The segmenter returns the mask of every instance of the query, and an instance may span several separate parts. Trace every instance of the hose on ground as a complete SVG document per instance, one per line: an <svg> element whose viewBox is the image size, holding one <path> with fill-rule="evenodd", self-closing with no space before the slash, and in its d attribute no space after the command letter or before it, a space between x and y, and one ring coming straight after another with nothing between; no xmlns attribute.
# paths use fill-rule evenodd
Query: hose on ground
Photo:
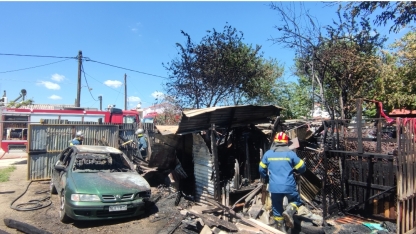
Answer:
<svg viewBox="0 0 416 234"><path fill-rule="evenodd" d="M41 209L50 206L52 203L51 199L50 201L50 196L40 199L35 199L28 201L29 202L19 204L15 206L13 206L14 203L24 195L27 191L32 182L32 180L27 186L24 192L11 202L10 207L12 209L19 211L29 211ZM46 190L42 191L37 191L36 194L39 194L49 192Z"/></svg>

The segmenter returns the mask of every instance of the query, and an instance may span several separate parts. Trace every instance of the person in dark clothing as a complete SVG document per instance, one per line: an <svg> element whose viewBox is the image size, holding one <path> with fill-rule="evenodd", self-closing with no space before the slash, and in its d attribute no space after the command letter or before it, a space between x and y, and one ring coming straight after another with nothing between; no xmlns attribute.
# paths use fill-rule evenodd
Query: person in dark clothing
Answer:
<svg viewBox="0 0 416 234"><path fill-rule="evenodd" d="M82 144L84 137L83 133L80 131L79 130L76 134L75 138L70 141L70 146L75 145L82 145Z"/></svg>
<svg viewBox="0 0 416 234"><path fill-rule="evenodd" d="M288 228L294 228L293 216L302 203L300 196L297 190L296 182L294 176L294 171L300 174L306 172L306 167L304 161L299 158L288 146L289 138L285 133L281 132L275 135L275 137L271 148L264 155L259 165L259 170L261 177L265 179L265 181L269 181L269 192L271 193L272 209L275 222L275 227L280 231L286 233L285 223ZM283 200L286 195L289 203L283 211Z"/></svg>
<svg viewBox="0 0 416 234"><path fill-rule="evenodd" d="M140 157L145 158L147 155L147 143L146 138L144 135L144 130L140 128L136 130L137 140L136 139L137 146L137 155Z"/></svg>

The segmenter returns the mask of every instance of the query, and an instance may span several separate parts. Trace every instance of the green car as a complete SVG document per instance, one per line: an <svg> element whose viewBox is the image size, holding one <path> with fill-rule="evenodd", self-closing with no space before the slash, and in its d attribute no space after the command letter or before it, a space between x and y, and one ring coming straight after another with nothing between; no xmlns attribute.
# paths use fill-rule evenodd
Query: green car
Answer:
<svg viewBox="0 0 416 234"><path fill-rule="evenodd" d="M60 221L66 223L72 220L96 220L122 218L128 217L137 216L145 212L145 203L150 197L151 193L150 186L146 180L136 172L135 167L125 154L116 148L105 146L74 145L61 152L54 168L50 186L51 194L59 194L60 198Z"/></svg>

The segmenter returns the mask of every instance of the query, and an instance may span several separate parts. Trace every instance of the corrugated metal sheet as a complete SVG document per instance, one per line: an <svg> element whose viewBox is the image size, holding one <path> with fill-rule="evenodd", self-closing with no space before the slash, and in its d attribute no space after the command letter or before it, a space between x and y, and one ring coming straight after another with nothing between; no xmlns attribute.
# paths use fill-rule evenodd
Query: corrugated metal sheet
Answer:
<svg viewBox="0 0 416 234"><path fill-rule="evenodd" d="M30 124L28 132L28 147L29 151L28 156L28 180L43 180L51 178L52 169L60 152L69 146L69 141L73 139L76 132L81 131L85 134L83 145L106 145L118 148L118 144L119 126L115 125L92 125L84 124L76 125L72 124L64 125L60 124L56 125L52 124Z"/></svg>
<svg viewBox="0 0 416 234"><path fill-rule="evenodd" d="M209 129L213 123L217 126L227 126L236 127L252 123L255 124L268 122L270 117L274 117L278 116L283 108L274 105L264 106L244 105L246 106L237 106L215 107L200 109L198 109L182 112L182 118L176 133L181 134L199 131Z"/></svg>
<svg viewBox="0 0 416 234"><path fill-rule="evenodd" d="M29 153L28 156L28 180L41 180L50 179L52 174L53 168L58 158L59 153L48 153L44 152L46 153Z"/></svg>
<svg viewBox="0 0 416 234"><path fill-rule="evenodd" d="M69 141L73 139L77 131L82 131L84 135L83 145L106 145L118 148L118 125L88 125L84 124L80 125L62 125L44 124L46 125L38 124L29 124L29 135L28 139L29 151L43 151L52 152L61 151L69 146Z"/></svg>
<svg viewBox="0 0 416 234"><path fill-rule="evenodd" d="M195 197L197 201L204 200L208 198L214 199L214 182L212 179L211 181L213 164L212 157L206 144L200 135L193 134L193 157L194 165L195 187Z"/></svg>

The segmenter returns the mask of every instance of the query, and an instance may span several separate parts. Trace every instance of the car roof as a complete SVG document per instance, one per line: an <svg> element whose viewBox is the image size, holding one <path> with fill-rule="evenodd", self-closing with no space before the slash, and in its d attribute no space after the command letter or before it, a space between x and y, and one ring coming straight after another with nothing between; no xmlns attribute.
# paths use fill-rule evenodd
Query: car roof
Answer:
<svg viewBox="0 0 416 234"><path fill-rule="evenodd" d="M118 154L122 154L122 151L119 150L113 147L108 146L104 146L86 145L74 145L73 148L75 148L78 153L109 153Z"/></svg>

